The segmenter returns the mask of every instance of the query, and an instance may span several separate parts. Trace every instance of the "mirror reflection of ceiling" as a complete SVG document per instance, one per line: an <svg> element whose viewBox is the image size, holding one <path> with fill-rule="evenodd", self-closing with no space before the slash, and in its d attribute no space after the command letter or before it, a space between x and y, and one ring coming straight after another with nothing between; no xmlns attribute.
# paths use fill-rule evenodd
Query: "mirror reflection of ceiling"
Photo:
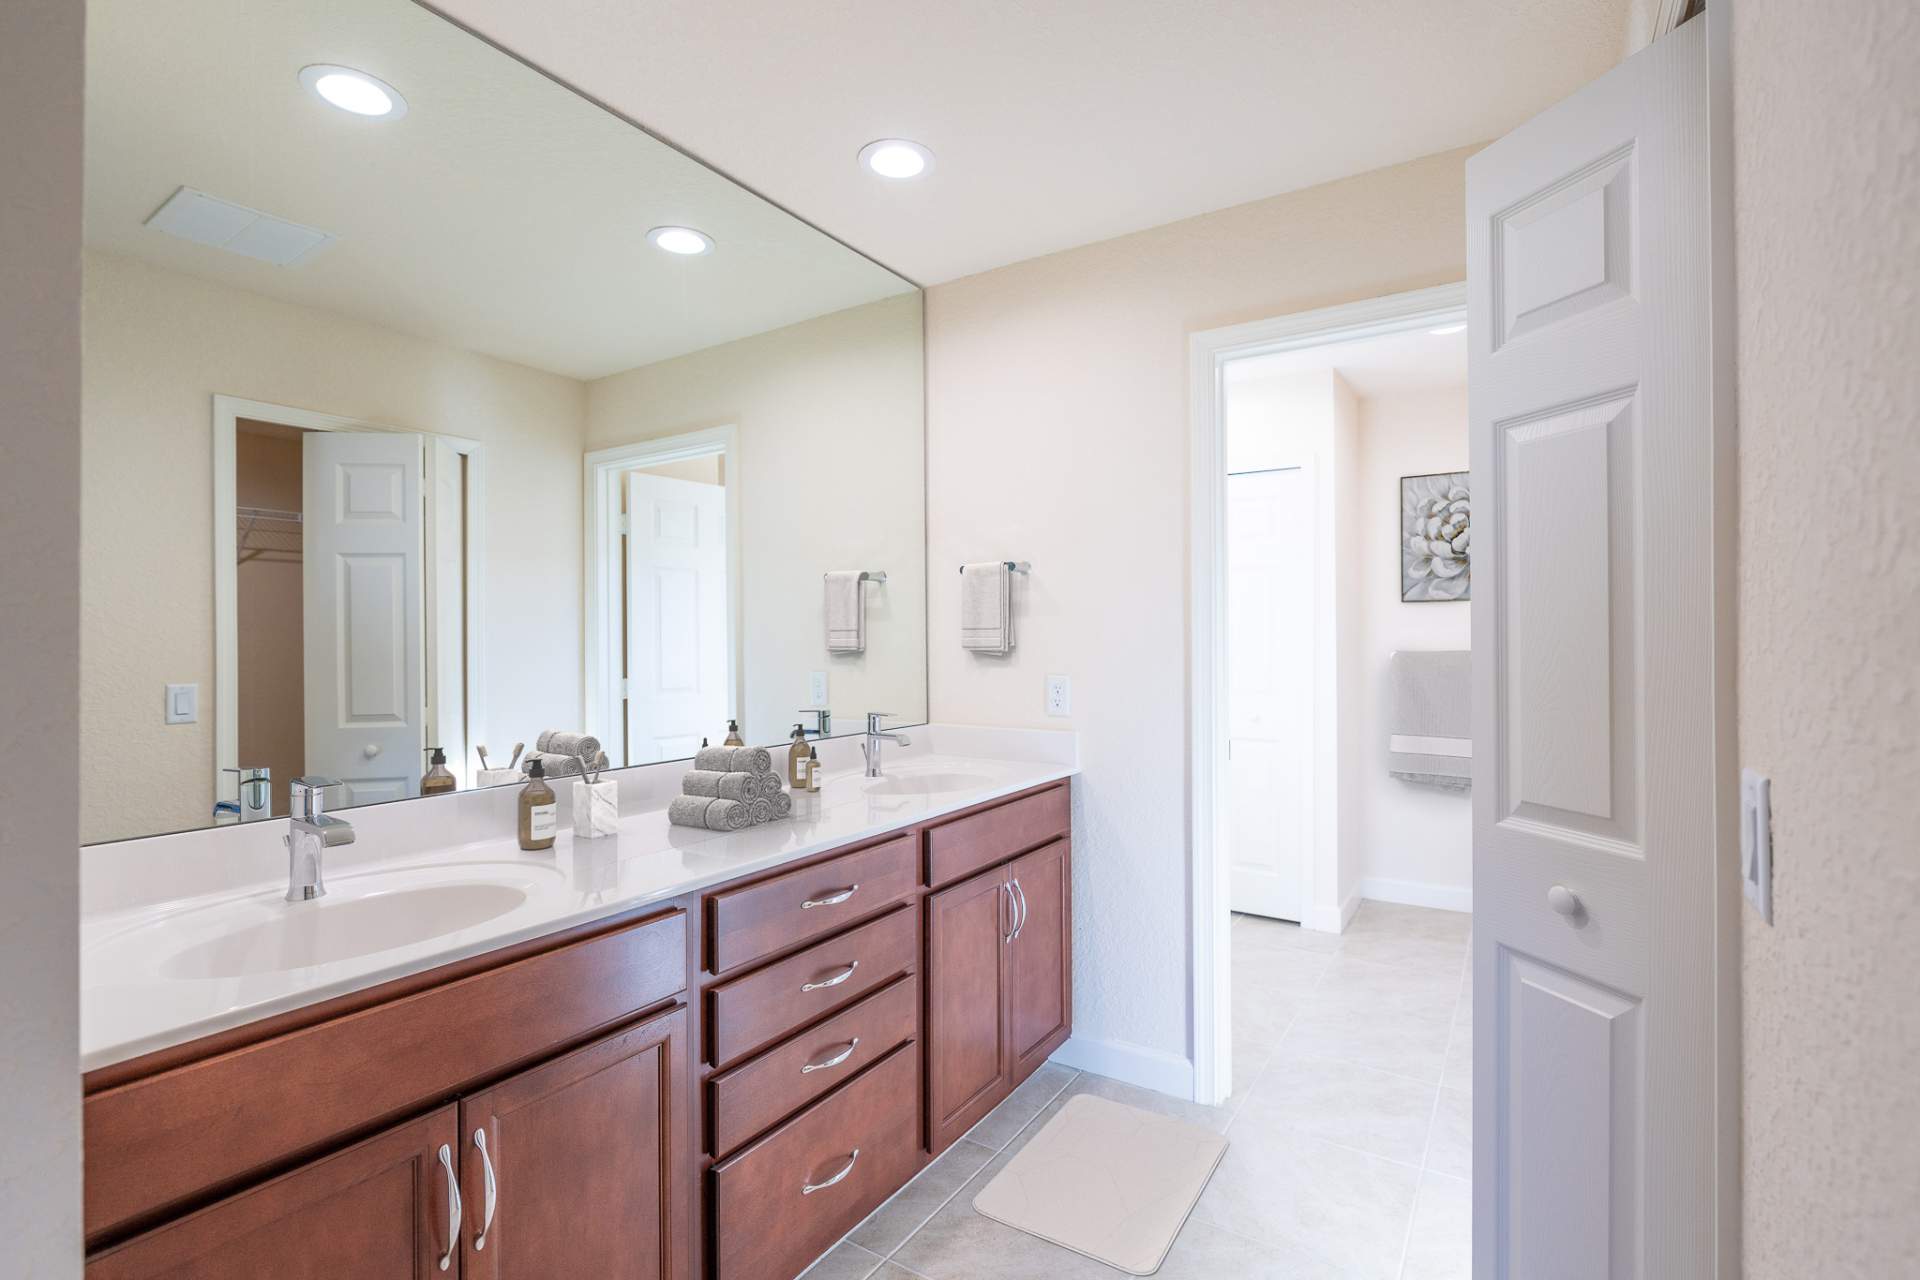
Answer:
<svg viewBox="0 0 1920 1280"><path fill-rule="evenodd" d="M909 291L911 284L408 0L91 0L86 121L87 246L255 293L336 312L574 378L593 379ZM171 236L143 223L183 186L338 237L284 267ZM300 82L301 68L321 62L353 67L395 86L408 105L402 118L361 118L328 105ZM660 225L695 226L714 240L712 253L680 258L649 244L647 230Z"/></svg>

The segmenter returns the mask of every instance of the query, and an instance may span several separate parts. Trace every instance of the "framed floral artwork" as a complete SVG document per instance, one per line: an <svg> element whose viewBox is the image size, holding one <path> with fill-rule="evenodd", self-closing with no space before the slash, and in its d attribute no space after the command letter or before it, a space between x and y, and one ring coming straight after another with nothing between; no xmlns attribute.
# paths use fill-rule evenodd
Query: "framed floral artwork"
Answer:
<svg viewBox="0 0 1920 1280"><path fill-rule="evenodd" d="M1402 601L1407 602L1462 601L1471 598L1470 558L1471 526L1470 472L1455 472L1401 477L1401 529Z"/></svg>

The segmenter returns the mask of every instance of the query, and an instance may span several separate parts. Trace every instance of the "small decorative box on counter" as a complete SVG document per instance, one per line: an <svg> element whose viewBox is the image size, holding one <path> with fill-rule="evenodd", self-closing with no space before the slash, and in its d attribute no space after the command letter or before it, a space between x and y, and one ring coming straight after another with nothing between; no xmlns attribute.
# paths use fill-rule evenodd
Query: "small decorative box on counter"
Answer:
<svg viewBox="0 0 1920 1280"><path fill-rule="evenodd" d="M618 784L612 781L592 782L581 780L573 783L573 827L576 838L599 838L618 834L619 829Z"/></svg>

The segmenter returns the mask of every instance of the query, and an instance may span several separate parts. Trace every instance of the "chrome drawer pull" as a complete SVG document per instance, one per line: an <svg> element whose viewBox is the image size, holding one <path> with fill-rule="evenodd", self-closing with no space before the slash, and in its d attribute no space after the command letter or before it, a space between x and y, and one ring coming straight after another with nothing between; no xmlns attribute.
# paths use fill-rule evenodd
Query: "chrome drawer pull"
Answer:
<svg viewBox="0 0 1920 1280"><path fill-rule="evenodd" d="M822 981L805 983L801 988L802 993L833 987L841 984L848 980L857 969L859 963L856 959L843 970L832 977Z"/></svg>
<svg viewBox="0 0 1920 1280"><path fill-rule="evenodd" d="M860 1038L856 1036L838 1053L824 1060L805 1064L801 1069L802 1075L816 1071L836 1067L847 1061L852 1055L860 1042Z"/></svg>
<svg viewBox="0 0 1920 1280"><path fill-rule="evenodd" d="M819 1183L803 1183L802 1194L806 1195L835 1186L851 1174L860 1153L860 1149L854 1148L845 1166L832 1176Z"/></svg>
<svg viewBox="0 0 1920 1280"><path fill-rule="evenodd" d="M801 905L802 910L826 906L835 906L846 902L855 894L860 886L856 883L845 889L833 893L818 899L804 901Z"/></svg>
<svg viewBox="0 0 1920 1280"><path fill-rule="evenodd" d="M1016 877L1012 882L1012 888L1018 899L1019 912L1017 922L1014 927L1013 938L1016 941L1023 931L1028 918L1028 907L1023 887Z"/></svg>
<svg viewBox="0 0 1920 1280"><path fill-rule="evenodd" d="M448 1186L448 1250L438 1261L438 1269L443 1272L448 1270L457 1247L463 1220L463 1205L449 1145L442 1143L438 1150L438 1159L446 1174Z"/></svg>
<svg viewBox="0 0 1920 1280"><path fill-rule="evenodd" d="M497 1201L497 1184L486 1141L484 1127L474 1130L473 1141L481 1157L484 1179L484 1194L483 1225L473 1241L473 1247L476 1252L483 1250L495 1216Z"/></svg>

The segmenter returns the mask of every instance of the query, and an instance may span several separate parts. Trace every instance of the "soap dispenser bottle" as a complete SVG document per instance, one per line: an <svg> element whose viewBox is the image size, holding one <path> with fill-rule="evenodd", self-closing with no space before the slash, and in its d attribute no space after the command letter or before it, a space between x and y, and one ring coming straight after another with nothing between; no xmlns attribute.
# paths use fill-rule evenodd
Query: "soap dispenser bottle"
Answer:
<svg viewBox="0 0 1920 1280"><path fill-rule="evenodd" d="M448 768L443 748L435 746L428 749L430 755L428 772L421 779L420 792L422 796L440 794L457 790L457 781Z"/></svg>
<svg viewBox="0 0 1920 1280"><path fill-rule="evenodd" d="M529 851L547 850L553 846L557 832L557 803L554 791L546 781L543 763L536 756L529 764L528 780L521 790L518 803L518 842L521 849Z"/></svg>
<svg viewBox="0 0 1920 1280"><path fill-rule="evenodd" d="M820 779L820 765L817 754L817 749L810 747L808 753L805 790L810 793L817 793L821 790Z"/></svg>
<svg viewBox="0 0 1920 1280"><path fill-rule="evenodd" d="M804 791L806 787L808 760L811 748L806 740L804 726L796 722L791 735L792 742L789 750L787 764L787 782L791 791Z"/></svg>
<svg viewBox="0 0 1920 1280"><path fill-rule="evenodd" d="M726 747L738 747L746 745L741 735L736 720L729 719L727 733L722 745Z"/></svg>

